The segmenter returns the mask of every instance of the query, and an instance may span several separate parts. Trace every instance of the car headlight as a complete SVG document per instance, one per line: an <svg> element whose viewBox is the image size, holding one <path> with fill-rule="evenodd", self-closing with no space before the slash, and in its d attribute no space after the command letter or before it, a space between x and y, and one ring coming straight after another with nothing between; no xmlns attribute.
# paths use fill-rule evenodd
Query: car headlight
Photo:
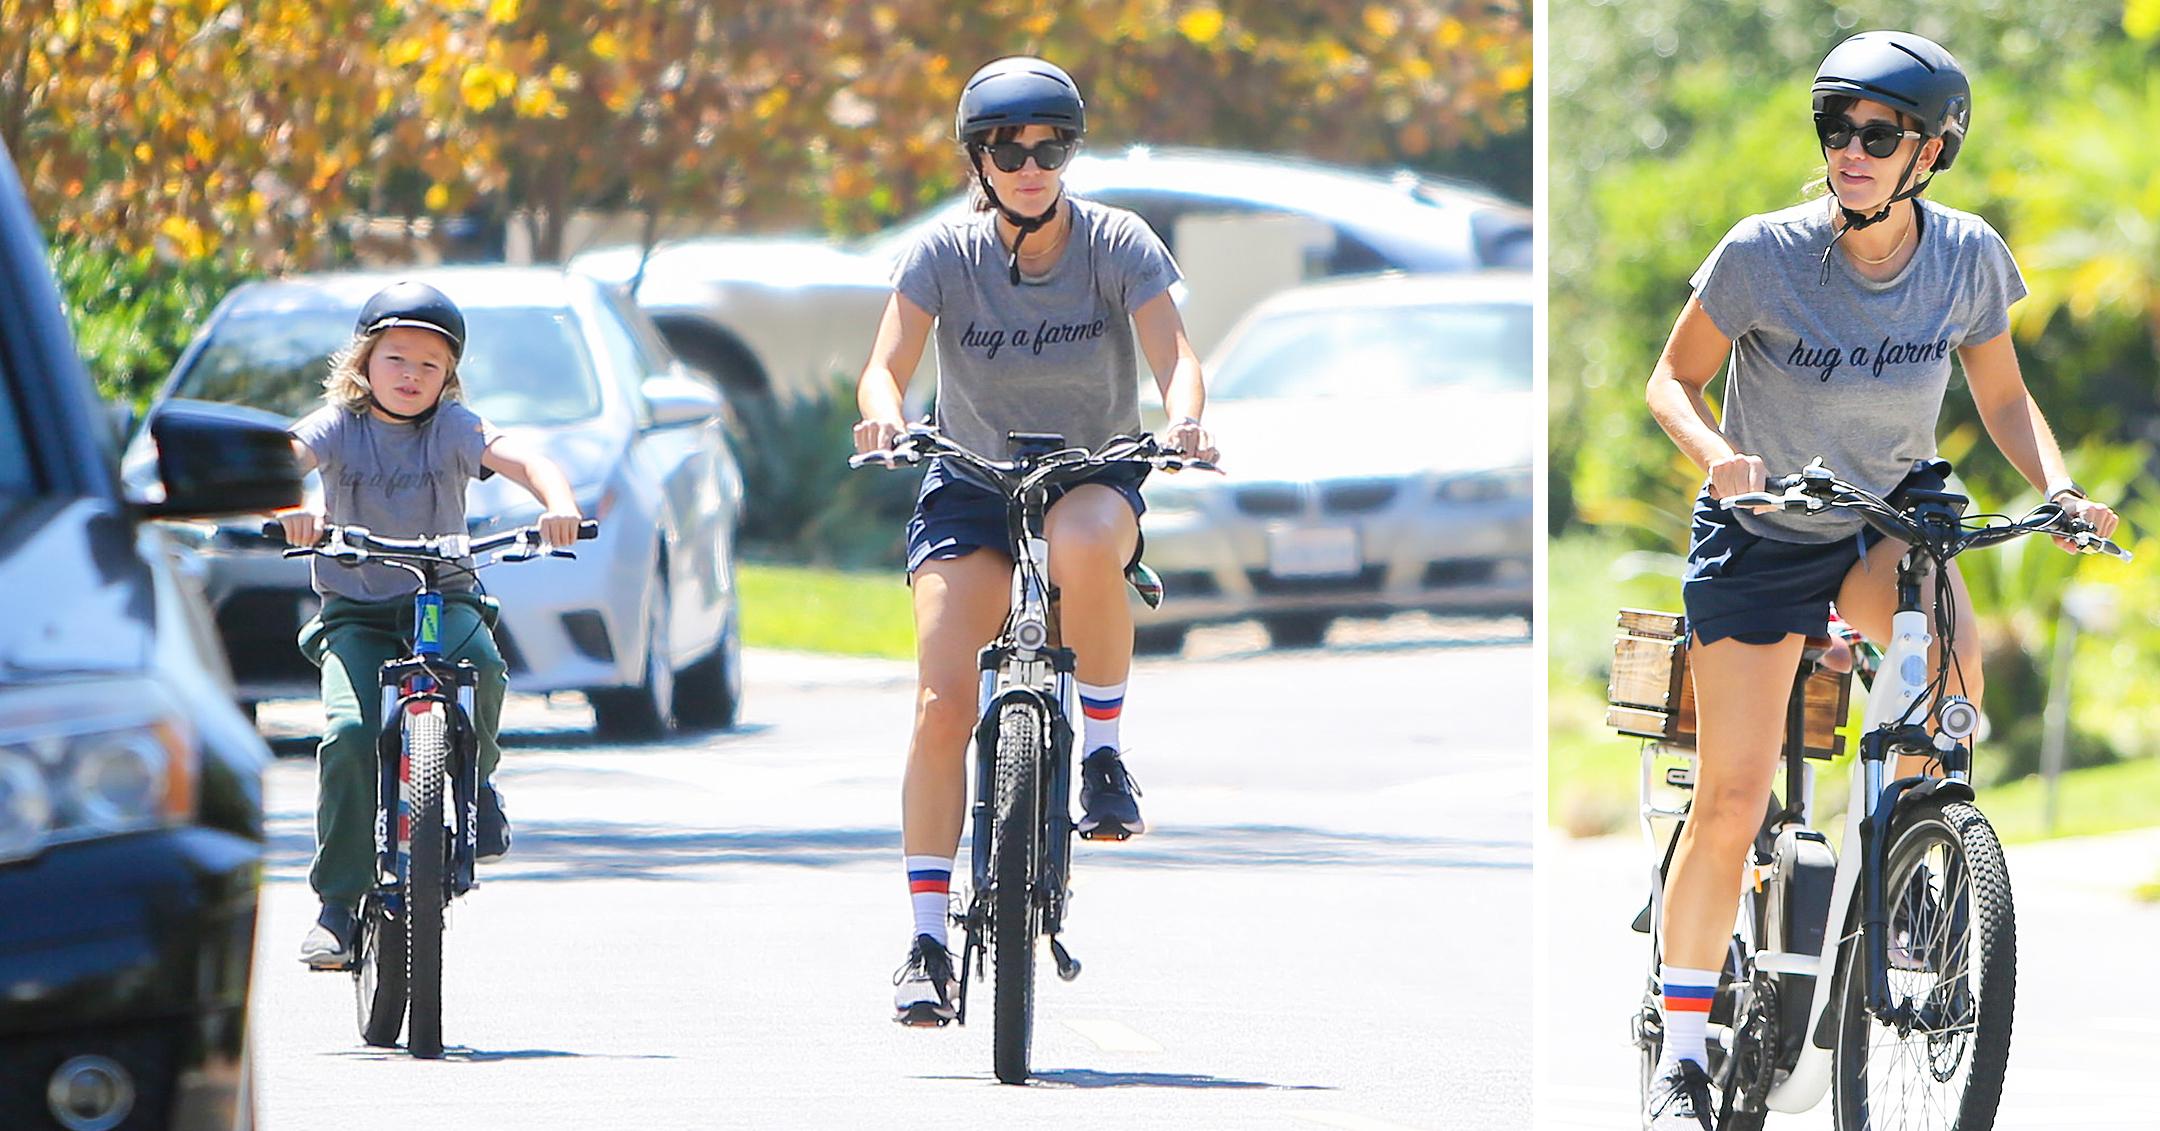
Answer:
<svg viewBox="0 0 2160 1131"><path fill-rule="evenodd" d="M49 844L160 827L189 819L194 809L196 761L192 733L160 686L143 680L115 680L10 689L0 695L0 860L25 857Z"/></svg>
<svg viewBox="0 0 2160 1131"><path fill-rule="evenodd" d="M1451 504L1480 504L1517 500L1529 497L1532 481L1528 468L1446 477L1437 486L1434 497L1437 502Z"/></svg>

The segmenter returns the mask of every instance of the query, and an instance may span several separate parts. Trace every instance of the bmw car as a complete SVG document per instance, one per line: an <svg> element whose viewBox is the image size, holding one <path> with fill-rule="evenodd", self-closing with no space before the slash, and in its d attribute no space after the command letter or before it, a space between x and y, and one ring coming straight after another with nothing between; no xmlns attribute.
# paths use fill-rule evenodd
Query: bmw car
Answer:
<svg viewBox="0 0 2160 1131"><path fill-rule="evenodd" d="M601 521L600 537L575 546L576 559L489 570L480 580L504 608L496 633L516 692L581 691L590 699L599 731L623 737L655 737L676 721L703 726L732 726L740 703L740 651L732 546L742 499L741 477L724 435L725 402L710 382L677 363L647 319L617 290L580 275L541 269L465 267L402 275L353 273L289 278L243 285L226 298L182 356L149 412L152 420L168 405L207 401L240 406L282 426L319 406L330 355L349 341L358 309L370 294L401 277L419 278L450 294L468 317L469 346L458 370L470 405L499 428L528 435L563 469L577 491L583 513ZM206 582L243 701L318 694L318 674L296 647L298 629L318 606L305 560L285 558L251 520L186 529L205 566ZM495 476L471 485L467 503L472 534L533 522L541 508L521 487ZM139 475L154 465L156 449L145 433L131 447L127 467ZM318 476L309 476L311 498L320 500Z"/></svg>
<svg viewBox="0 0 2160 1131"><path fill-rule="evenodd" d="M1141 646L1174 651L1193 624L1258 618L1277 647L1316 645L1336 618L1418 610L1446 614L1529 616L1532 600L1532 464L1541 423L1533 398L1532 278L1523 272L1424 276L1395 276L1313 285L1278 295L1253 310L1205 366L1209 390L1207 422L1222 448L1224 477L1184 473L1150 478L1143 524L1146 561L1163 579L1168 600L1161 610L1135 609Z"/></svg>
<svg viewBox="0 0 2160 1131"><path fill-rule="evenodd" d="M166 455L144 473L145 493L122 490L113 424L77 358L35 227L4 149L0 149L0 687L0 1127L33 1131L91 1128L231 1131L251 1125L245 1030L263 846L263 742L234 704L225 662L189 561L152 516L194 519L297 502L300 482L284 432L215 408L174 412L157 423Z"/></svg>

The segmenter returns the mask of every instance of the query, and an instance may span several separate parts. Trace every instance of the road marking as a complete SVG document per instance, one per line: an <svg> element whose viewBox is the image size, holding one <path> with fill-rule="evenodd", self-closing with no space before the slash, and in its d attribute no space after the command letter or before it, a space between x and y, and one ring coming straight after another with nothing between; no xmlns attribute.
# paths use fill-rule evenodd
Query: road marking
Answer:
<svg viewBox="0 0 2160 1131"><path fill-rule="evenodd" d="M1306 1111L1298 1113L1299 1117L1307 1122L1354 1131L1418 1131L1408 1126L1350 1113L1327 1111Z"/></svg>
<svg viewBox="0 0 2160 1131"><path fill-rule="evenodd" d="M1102 1051L1157 1053L1164 1051L1161 1045L1152 1039L1120 1022L1104 1019L1065 1019L1064 1024L1092 1042Z"/></svg>

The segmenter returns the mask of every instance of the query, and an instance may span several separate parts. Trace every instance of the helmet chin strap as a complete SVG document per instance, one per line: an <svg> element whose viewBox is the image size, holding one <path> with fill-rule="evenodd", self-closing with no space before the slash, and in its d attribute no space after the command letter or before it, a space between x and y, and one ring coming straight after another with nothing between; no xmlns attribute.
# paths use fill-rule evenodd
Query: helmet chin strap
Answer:
<svg viewBox="0 0 2160 1131"><path fill-rule="evenodd" d="M1011 285L1018 286L1021 282L1019 260L1021 246L1025 239L1054 220L1063 198L1062 187L1059 196L1037 217L1025 217L1004 205L981 168L982 152L978 147L974 155L979 184L995 210L1018 230L1009 257L1008 268Z"/></svg>
<svg viewBox="0 0 2160 1131"><path fill-rule="evenodd" d="M1830 259L1838 242L1848 233L1872 226L1888 218L1895 204L1920 195L1932 180L1932 173L1927 179L1897 193L1887 200L1878 211L1868 214L1847 207L1837 195L1835 186L1826 173L1826 183L1845 223L1844 227L1837 231L1823 253L1818 285L1828 285ZM1898 182L1902 184L1911 177L1916 166L1920 148L1916 145Z"/></svg>
<svg viewBox="0 0 2160 1131"><path fill-rule="evenodd" d="M426 409L417 414L403 414L390 409L370 392L369 403L373 408L401 423L410 424L424 423L433 417L440 408L440 398Z"/></svg>

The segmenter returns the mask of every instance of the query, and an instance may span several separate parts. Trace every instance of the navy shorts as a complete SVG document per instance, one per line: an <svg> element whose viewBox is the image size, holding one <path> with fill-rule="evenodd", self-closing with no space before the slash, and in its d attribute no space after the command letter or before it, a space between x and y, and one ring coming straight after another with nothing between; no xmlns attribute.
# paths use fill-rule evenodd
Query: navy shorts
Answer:
<svg viewBox="0 0 2160 1131"><path fill-rule="evenodd" d="M956 559L986 546L1001 554L1009 553L1006 500L1000 493L950 473L939 460L933 460L924 476L913 514L907 525L907 572L911 577L926 561ZM1052 505L1075 486L1096 483L1111 487L1124 497L1138 518L1146 509L1139 487L1151 470L1143 466L1108 467L1084 480L1051 489Z"/></svg>
<svg viewBox="0 0 2160 1131"><path fill-rule="evenodd" d="M1831 605L1847 573L1883 536L1871 527L1862 527L1857 535L1826 543L1799 543L1757 535L1742 527L1736 513L1718 506L1709 496L1707 485L1696 501L1691 520L1691 544L1682 591L1688 626L1702 645L1730 637L1749 645L1775 644L1787 634L1822 635L1826 630ZM1946 463L1915 467L1891 494L1893 503L1908 488L1944 490Z"/></svg>

